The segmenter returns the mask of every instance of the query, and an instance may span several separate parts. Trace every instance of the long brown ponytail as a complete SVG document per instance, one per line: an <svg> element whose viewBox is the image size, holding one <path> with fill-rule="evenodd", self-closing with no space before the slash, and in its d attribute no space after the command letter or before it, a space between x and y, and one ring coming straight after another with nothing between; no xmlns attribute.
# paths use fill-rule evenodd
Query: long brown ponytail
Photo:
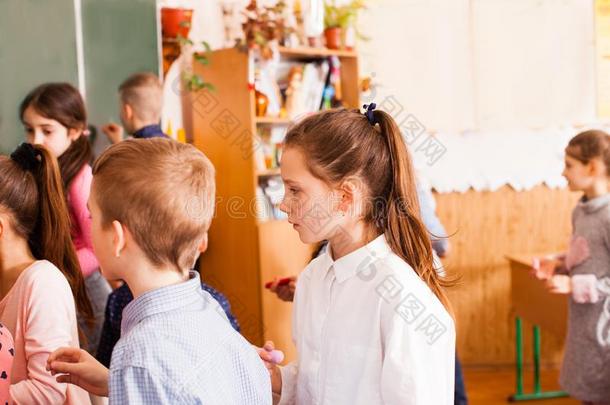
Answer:
<svg viewBox="0 0 610 405"><path fill-rule="evenodd" d="M12 215L15 232L26 240L34 257L39 260L45 259L54 264L65 276L71 288L78 313L90 323L93 319L93 311L87 295L83 278L70 233L69 215L56 159L44 147L23 144L12 154L13 158L0 155L0 206Z"/></svg>
<svg viewBox="0 0 610 405"><path fill-rule="evenodd" d="M23 122L25 110L30 107L43 116L57 121L64 127L83 131L87 129L87 115L85 105L81 95L75 87L68 83L45 83L35 88L27 94L21 103L19 109L20 118ZM58 157L60 171L64 188L67 190L72 180L86 163L90 163L93 155L89 141L86 136L81 135L78 139L74 141L62 155Z"/></svg>
<svg viewBox="0 0 610 405"><path fill-rule="evenodd" d="M443 289L454 283L439 276L434 267L430 236L421 219L414 172L409 152L398 127L390 115L382 111L372 111L372 125L367 117L356 110L339 109L324 111L306 118L288 130L285 140L286 148L297 147L303 151L310 171L314 176L330 184L338 184L348 176L355 176L364 182L370 202L365 208L364 221L379 232L384 234L393 252L407 262L438 298L451 314L451 306Z"/></svg>
<svg viewBox="0 0 610 405"><path fill-rule="evenodd" d="M433 259L431 240L428 232L421 218L419 202L416 189L416 182L411 157L400 131L392 117L385 112L377 110L373 112L375 121L379 124L381 135L385 138L389 151L389 157L392 176L387 194L387 205L381 208L382 211L377 213L380 217L386 239L393 251L410 265L435 294L447 309L451 311L450 303L443 289L453 283L445 280L436 271Z"/></svg>

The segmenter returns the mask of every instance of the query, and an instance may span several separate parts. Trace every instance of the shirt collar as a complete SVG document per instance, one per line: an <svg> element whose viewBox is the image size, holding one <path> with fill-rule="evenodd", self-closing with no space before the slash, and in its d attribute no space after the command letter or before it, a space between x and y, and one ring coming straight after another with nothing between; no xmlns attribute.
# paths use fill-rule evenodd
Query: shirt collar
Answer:
<svg viewBox="0 0 610 405"><path fill-rule="evenodd" d="M579 205L583 208L586 213L592 213L606 206L610 203L610 193L608 194L602 195L588 200L584 197L579 201Z"/></svg>
<svg viewBox="0 0 610 405"><path fill-rule="evenodd" d="M332 246L330 242L323 256L323 267L327 270L332 266L334 270L336 280L340 283L355 275L361 271L366 269L374 262L384 257L392 251L386 240L385 235L382 234L364 246L335 261L331 255Z"/></svg>
<svg viewBox="0 0 610 405"><path fill-rule="evenodd" d="M202 299L201 290L201 281L198 273L194 271L190 271L188 281L156 289L143 294L128 304L123 311L123 316L121 324L121 335L125 335L139 323L146 318L158 314L170 312L190 305L198 300Z"/></svg>
<svg viewBox="0 0 610 405"><path fill-rule="evenodd" d="M149 125L139 129L133 133L133 138L145 138L162 137L166 137L161 128L159 124L152 124L154 125Z"/></svg>

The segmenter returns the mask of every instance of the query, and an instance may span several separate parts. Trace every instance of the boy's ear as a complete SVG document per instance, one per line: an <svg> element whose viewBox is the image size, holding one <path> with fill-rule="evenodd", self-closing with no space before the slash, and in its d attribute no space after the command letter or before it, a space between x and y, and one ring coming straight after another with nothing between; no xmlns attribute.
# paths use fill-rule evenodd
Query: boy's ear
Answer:
<svg viewBox="0 0 610 405"><path fill-rule="evenodd" d="M133 109L131 105L127 103L123 103L122 106L124 114L124 115L127 119L128 120L132 120L133 118L134 113Z"/></svg>
<svg viewBox="0 0 610 405"><path fill-rule="evenodd" d="M208 233L206 232L203 237L201 242L199 246L199 251L200 253L204 253L207 250L208 246Z"/></svg>
<svg viewBox="0 0 610 405"><path fill-rule="evenodd" d="M120 222L116 220L112 221L113 237L113 252L114 256L118 258L125 246L126 242L126 230Z"/></svg>

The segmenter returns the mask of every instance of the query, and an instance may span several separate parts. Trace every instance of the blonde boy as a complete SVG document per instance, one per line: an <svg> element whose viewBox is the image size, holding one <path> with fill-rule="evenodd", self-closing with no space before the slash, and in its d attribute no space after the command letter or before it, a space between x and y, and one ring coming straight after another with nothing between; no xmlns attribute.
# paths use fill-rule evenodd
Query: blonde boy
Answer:
<svg viewBox="0 0 610 405"><path fill-rule="evenodd" d="M119 86L120 112L121 122L127 133L136 138L168 137L163 132L160 125L161 116L163 104L163 90L161 82L158 76L149 72L139 72L129 77ZM114 144L120 142L123 138L123 127L114 123L108 123L101 128L108 138L110 142Z"/></svg>
<svg viewBox="0 0 610 405"><path fill-rule="evenodd" d="M200 248L207 246L207 232L212 218L214 195L214 168L205 155L193 147L166 139L157 138L148 140L130 139L112 146L99 157L94 166L92 187L89 205L92 216L93 246L106 278L125 280L135 298L123 311L121 338L113 350L110 371L83 350L63 347L50 355L47 368L54 374L60 373L58 381L76 384L96 395L109 396L110 404L149 403L167 404L194 403L229 404L271 404L269 376L257 353L247 341L233 330L215 301L201 288L198 273L190 271Z"/></svg>

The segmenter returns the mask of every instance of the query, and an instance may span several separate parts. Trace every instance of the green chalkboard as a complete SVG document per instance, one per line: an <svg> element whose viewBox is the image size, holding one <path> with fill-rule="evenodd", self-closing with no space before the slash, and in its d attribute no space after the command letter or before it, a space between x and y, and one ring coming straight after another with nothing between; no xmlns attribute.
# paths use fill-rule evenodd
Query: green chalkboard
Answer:
<svg viewBox="0 0 610 405"><path fill-rule="evenodd" d="M74 0L0 0L0 153L6 154L23 140L24 134L18 115L18 105L27 92L40 83L51 81L66 81L78 86L78 76L76 48Z"/></svg>
<svg viewBox="0 0 610 405"><path fill-rule="evenodd" d="M135 72L144 71L159 73L159 31L157 27L157 8L155 0L82 0L83 34L87 101L91 123L98 126L103 124L111 118L118 122L118 87L122 81Z"/></svg>

